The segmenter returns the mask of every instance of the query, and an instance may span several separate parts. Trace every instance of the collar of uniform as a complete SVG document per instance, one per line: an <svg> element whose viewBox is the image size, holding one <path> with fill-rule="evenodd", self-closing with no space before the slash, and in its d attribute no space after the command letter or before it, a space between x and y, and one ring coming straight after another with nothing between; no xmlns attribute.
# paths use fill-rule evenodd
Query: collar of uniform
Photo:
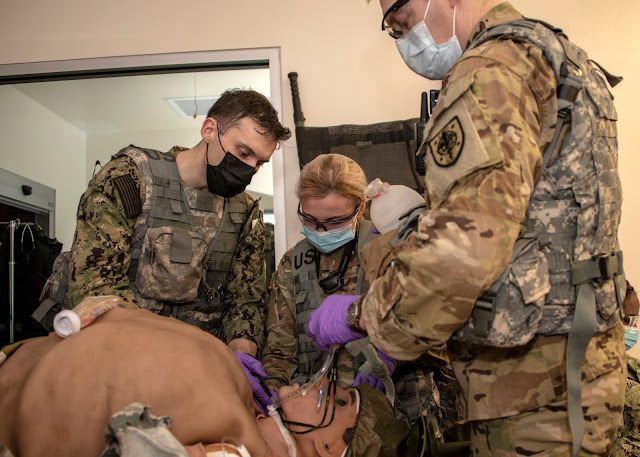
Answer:
<svg viewBox="0 0 640 457"><path fill-rule="evenodd" d="M168 152L172 154L174 157L175 158L181 152L188 150L188 148L176 145L177 146L173 146Z"/></svg>
<svg viewBox="0 0 640 457"><path fill-rule="evenodd" d="M480 33L489 28L502 23L523 18L523 15L516 10L509 2L504 2L496 6L487 12L475 26L465 47L466 50Z"/></svg>

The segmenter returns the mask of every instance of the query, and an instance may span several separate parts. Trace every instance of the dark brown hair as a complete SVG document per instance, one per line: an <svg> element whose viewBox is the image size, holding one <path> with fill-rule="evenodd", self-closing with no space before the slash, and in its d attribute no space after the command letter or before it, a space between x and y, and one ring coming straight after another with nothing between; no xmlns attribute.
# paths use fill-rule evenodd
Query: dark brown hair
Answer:
<svg viewBox="0 0 640 457"><path fill-rule="evenodd" d="M291 131L280 123L278 119L277 113L266 97L259 93L253 90L231 89L224 92L209 110L207 116L216 120L219 126L219 130L221 134L238 123L242 118L249 117L256 123L259 133L268 139L280 143L287 140L291 137Z"/></svg>

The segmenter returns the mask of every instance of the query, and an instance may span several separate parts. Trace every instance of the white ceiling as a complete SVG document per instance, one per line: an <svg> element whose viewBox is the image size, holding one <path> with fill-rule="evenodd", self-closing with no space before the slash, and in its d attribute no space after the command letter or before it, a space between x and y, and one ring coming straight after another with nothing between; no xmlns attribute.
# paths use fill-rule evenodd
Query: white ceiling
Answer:
<svg viewBox="0 0 640 457"><path fill-rule="evenodd" d="M218 97L223 91L229 88L253 89L270 98L269 69L251 69L131 76L95 79L86 79L20 84L12 86L87 134L97 134L143 130L160 130L193 129L193 119L181 115L164 99L171 98Z"/></svg>

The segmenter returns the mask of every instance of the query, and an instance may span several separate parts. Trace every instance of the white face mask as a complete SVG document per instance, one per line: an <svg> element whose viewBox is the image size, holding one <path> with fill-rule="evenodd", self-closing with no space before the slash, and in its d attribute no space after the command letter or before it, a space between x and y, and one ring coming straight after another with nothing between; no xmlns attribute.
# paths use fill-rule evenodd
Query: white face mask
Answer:
<svg viewBox="0 0 640 457"><path fill-rule="evenodd" d="M428 1L423 20L414 26L405 37L400 38L396 40L397 47L405 63L415 72L431 80L442 80L454 64L462 54L462 50L455 34L455 17L457 5L454 6L453 21L453 36L446 42L437 46L426 25L425 20L430 6L431 0Z"/></svg>

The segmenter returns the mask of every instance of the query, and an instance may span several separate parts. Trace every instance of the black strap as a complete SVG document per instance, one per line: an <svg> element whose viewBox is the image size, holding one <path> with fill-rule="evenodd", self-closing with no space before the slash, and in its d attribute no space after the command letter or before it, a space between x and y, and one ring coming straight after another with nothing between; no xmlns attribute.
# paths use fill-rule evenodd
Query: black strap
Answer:
<svg viewBox="0 0 640 457"><path fill-rule="evenodd" d="M319 275L320 267L320 254L317 248L314 247L314 258L316 269L316 276L318 279L318 283L325 293L332 293L338 291L344 284L344 274L345 274L354 252L357 241L356 238L345 245L338 269L335 271L330 273L327 277L320 279Z"/></svg>

